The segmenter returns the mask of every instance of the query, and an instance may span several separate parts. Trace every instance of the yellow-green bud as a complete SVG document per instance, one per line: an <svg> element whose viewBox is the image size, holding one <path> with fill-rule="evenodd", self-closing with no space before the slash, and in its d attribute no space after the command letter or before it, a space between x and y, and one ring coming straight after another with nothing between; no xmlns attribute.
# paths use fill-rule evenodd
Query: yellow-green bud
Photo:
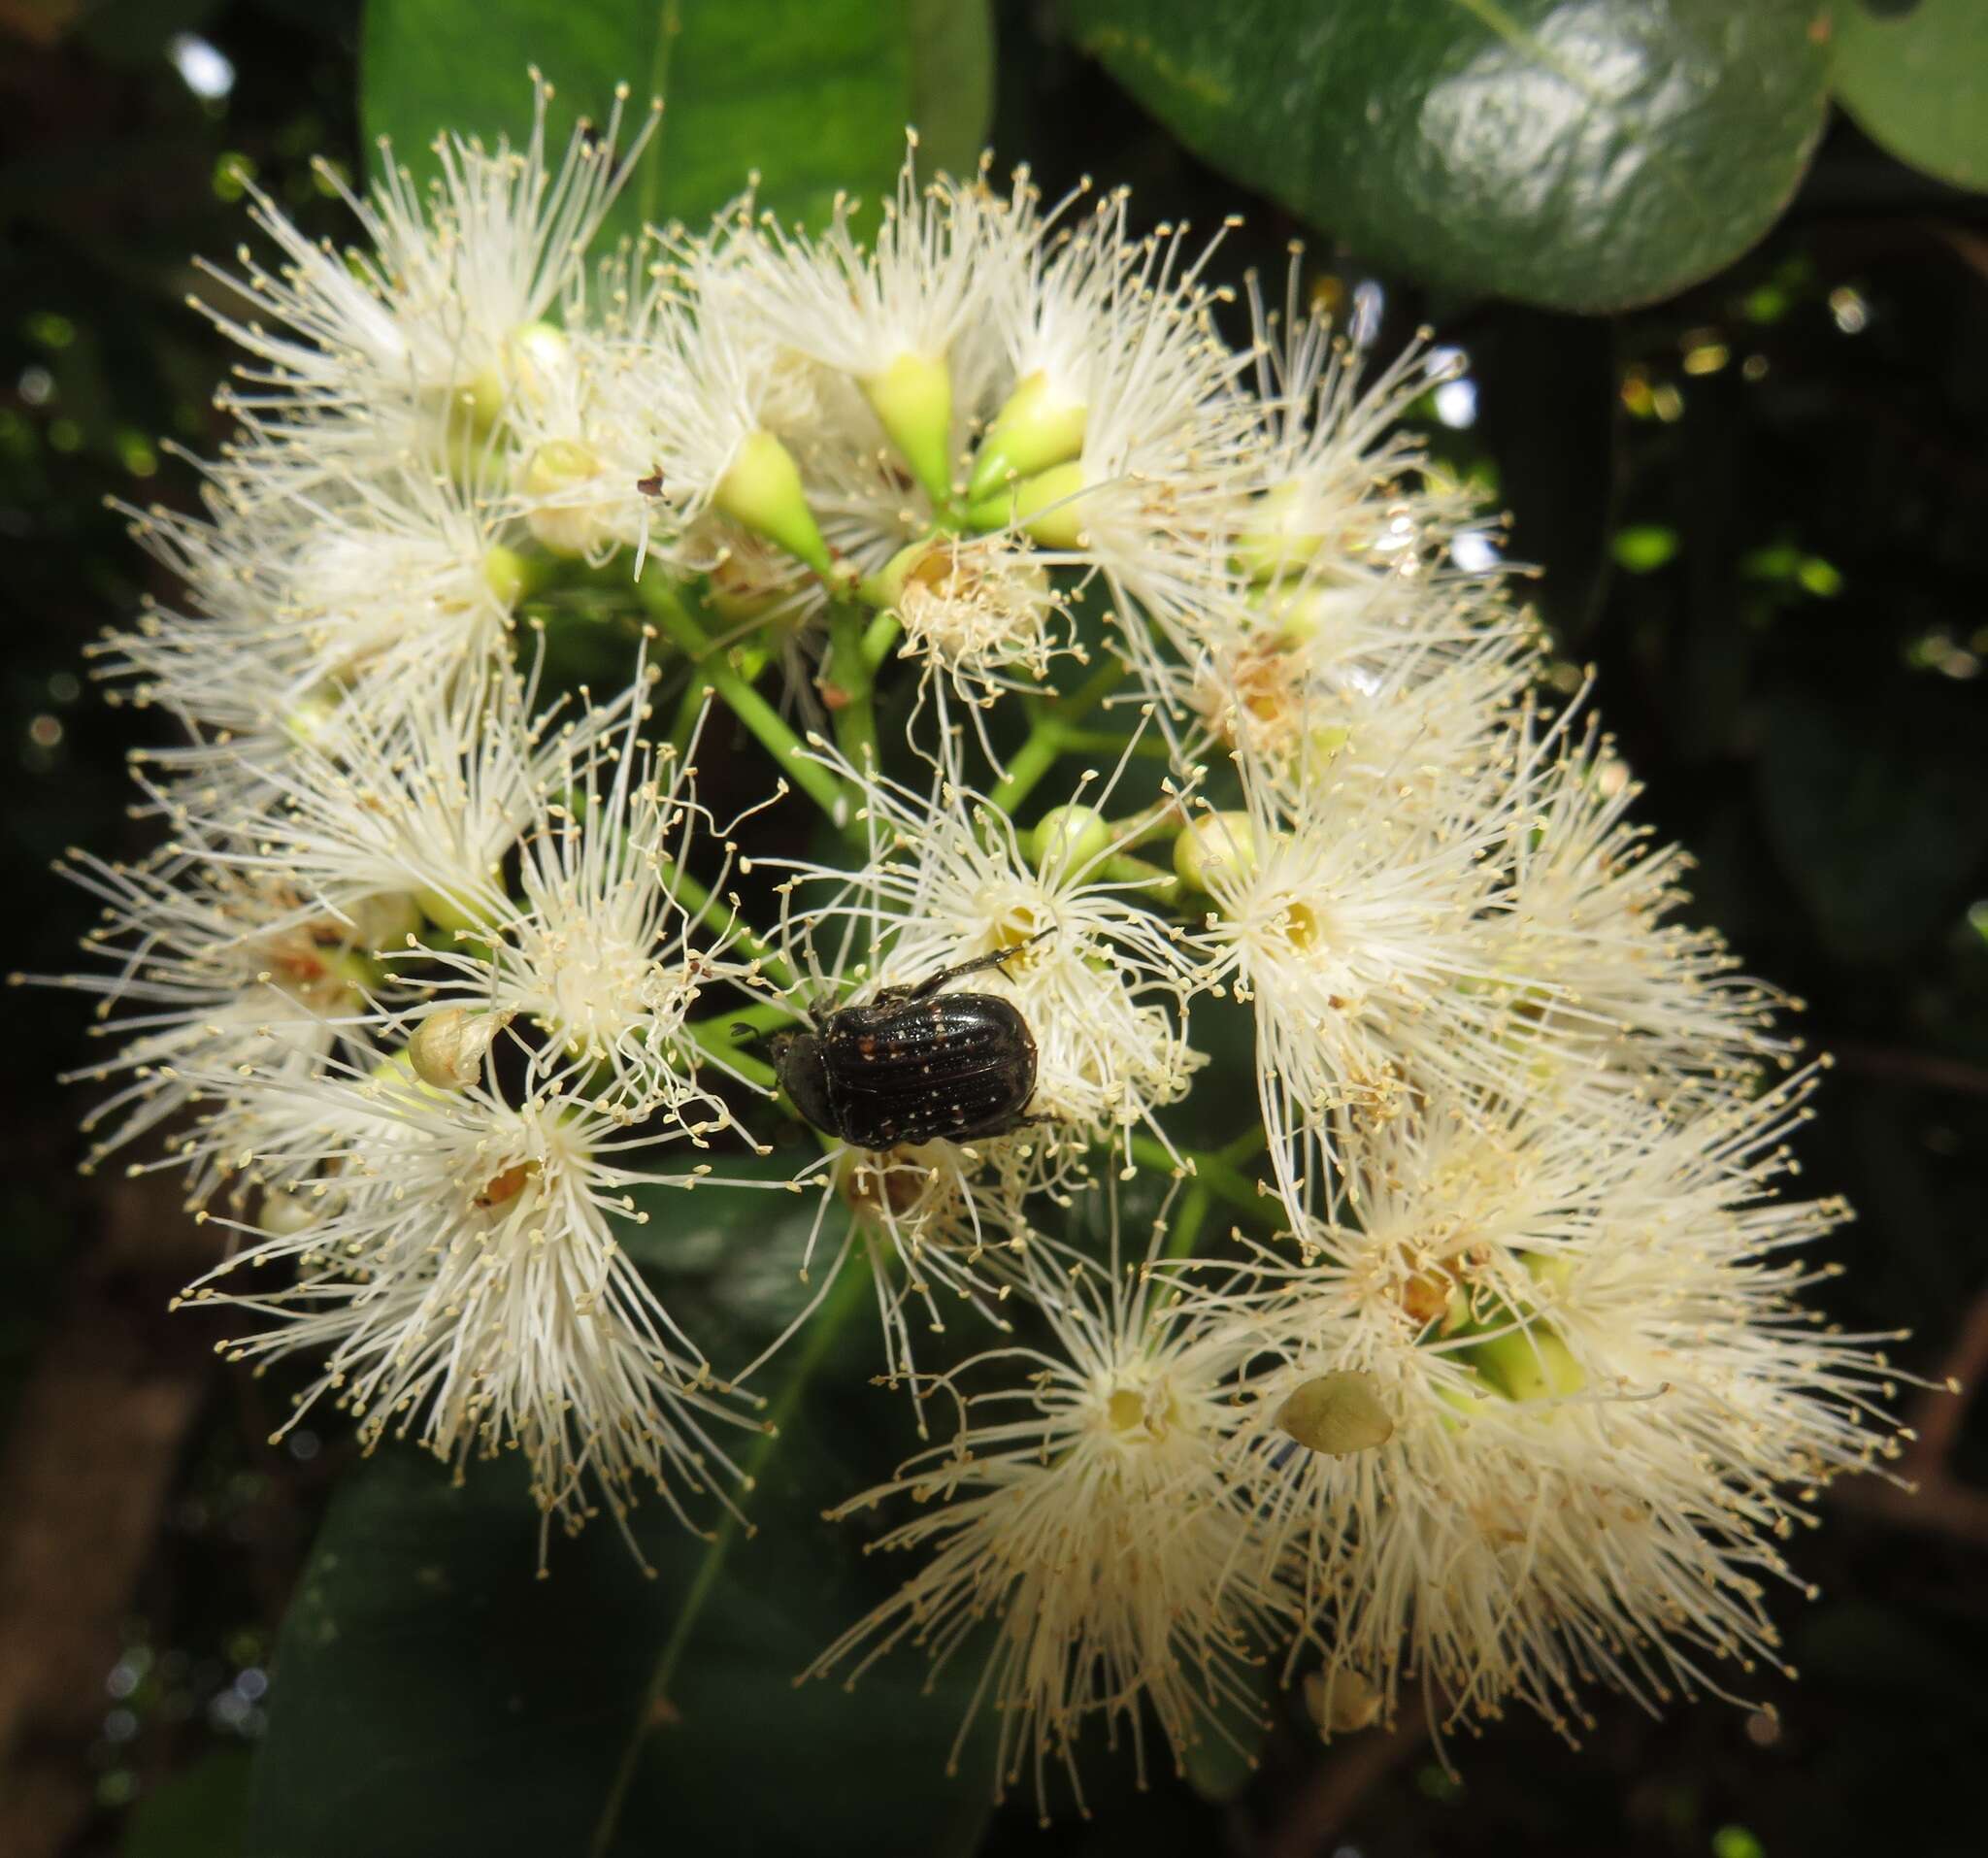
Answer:
<svg viewBox="0 0 1988 1858"><path fill-rule="evenodd" d="M484 1058L511 1015L500 1012L452 1007L442 1009L426 1016L410 1041L407 1057L416 1077L436 1089L459 1090L481 1079Z"/></svg>
<svg viewBox="0 0 1988 1858"><path fill-rule="evenodd" d="M580 485L595 481L606 469L598 453L580 440L552 439L537 448L516 473L517 489L528 499L547 501L526 510L526 523L536 540L556 554L580 557L590 552L602 539L597 506L550 501Z"/></svg>
<svg viewBox="0 0 1988 1858"><path fill-rule="evenodd" d="M419 930L422 913L416 899L408 892L377 892L349 908L356 939L366 949L379 951L405 946L408 938Z"/></svg>
<svg viewBox="0 0 1988 1858"><path fill-rule="evenodd" d="M863 390L887 434L926 491L938 503L950 495L953 395L950 373L944 358L906 351L881 372L863 381Z"/></svg>
<svg viewBox="0 0 1988 1858"><path fill-rule="evenodd" d="M480 438L489 432L503 413L509 396L509 385L501 370L485 366L453 392L450 424L453 431Z"/></svg>
<svg viewBox="0 0 1988 1858"><path fill-rule="evenodd" d="M974 528L985 532L1018 525L1042 547L1065 549L1079 547L1083 533L1082 514L1085 478L1082 462L1073 459L992 493L969 506L968 520Z"/></svg>
<svg viewBox="0 0 1988 1858"><path fill-rule="evenodd" d="M1379 1447L1392 1437L1396 1424L1384 1402L1376 1376L1363 1371L1334 1371L1305 1381L1284 1400L1275 1416L1276 1425L1303 1447L1331 1456L1342 1456Z"/></svg>
<svg viewBox="0 0 1988 1858"><path fill-rule="evenodd" d="M1037 371L1021 380L983 436L969 483L968 500L977 502L1014 480L1029 478L1078 456L1087 431L1088 405L1056 386L1044 372Z"/></svg>
<svg viewBox="0 0 1988 1858"><path fill-rule="evenodd" d="M484 554L482 568L485 582L500 605L508 611L512 609L532 590L538 577L536 564L518 551L500 544L492 546Z"/></svg>
<svg viewBox="0 0 1988 1858"><path fill-rule="evenodd" d="M714 508L743 526L786 549L827 579L833 576L832 560L808 503L799 468L788 449L777 436L762 429L747 435L714 491Z"/></svg>
<svg viewBox="0 0 1988 1858"><path fill-rule="evenodd" d="M480 919L463 908L460 902L449 894L431 887L425 887L414 893L414 899L427 919L438 928L449 931L476 931L483 927Z"/></svg>
<svg viewBox="0 0 1988 1858"><path fill-rule="evenodd" d="M1261 589L1256 600L1277 624L1279 638L1286 646L1304 646L1320 637L1345 632L1375 599L1374 589L1366 584L1338 582L1322 572L1297 581L1275 581Z"/></svg>
<svg viewBox="0 0 1988 1858"><path fill-rule="evenodd" d="M1317 1672L1305 1676L1302 1687L1305 1705L1322 1738L1356 1732L1370 1727L1379 1716L1384 1701L1380 1693L1363 1675L1343 1666L1329 1673Z"/></svg>
<svg viewBox="0 0 1988 1858"><path fill-rule="evenodd" d="M1515 1402L1562 1398L1579 1393L1586 1385L1586 1375L1559 1336L1548 1325L1535 1320L1528 1328L1487 1339L1468 1350L1470 1361L1497 1392Z"/></svg>
<svg viewBox="0 0 1988 1858"><path fill-rule="evenodd" d="M761 617L799 585L800 571L783 555L777 557L759 538L733 531L721 555L710 573L705 595L707 606L723 618L738 623Z"/></svg>
<svg viewBox="0 0 1988 1858"><path fill-rule="evenodd" d="M334 683L318 686L300 699L282 717L282 732L298 747L308 747L316 742L333 722L344 697L344 691Z"/></svg>
<svg viewBox="0 0 1988 1858"><path fill-rule="evenodd" d="M294 1237L317 1223L320 1210L313 1203L294 1193L273 1188L264 1192L257 1223L263 1231L275 1237Z"/></svg>
<svg viewBox="0 0 1988 1858"><path fill-rule="evenodd" d="M875 574L865 578L859 589L862 599L880 611L894 609L902 599L906 588L920 569L948 553L945 543L933 537L909 544L900 549Z"/></svg>
<svg viewBox="0 0 1988 1858"><path fill-rule="evenodd" d="M1577 1268L1577 1260L1559 1251L1528 1251L1521 1253L1521 1262L1532 1279L1555 1292L1564 1291L1572 1282Z"/></svg>
<svg viewBox="0 0 1988 1858"><path fill-rule="evenodd" d="M541 319L516 328L506 345L513 382L522 395L540 406L548 400L573 368L571 340L561 328Z"/></svg>
<svg viewBox="0 0 1988 1858"><path fill-rule="evenodd" d="M1210 891L1210 874L1217 866L1238 879L1251 875L1257 870L1258 854L1251 816L1242 811L1202 813L1191 820L1175 841L1174 869L1184 886L1206 894Z"/></svg>
<svg viewBox="0 0 1988 1858"><path fill-rule="evenodd" d="M1080 804L1067 804L1049 810L1029 834L1028 848L1039 869L1055 865L1073 869L1082 866L1103 853L1112 839L1109 823L1097 810Z"/></svg>
<svg viewBox="0 0 1988 1858"><path fill-rule="evenodd" d="M1493 1410L1492 1402L1499 1398L1496 1391L1475 1369L1461 1363L1465 1385L1455 1386L1445 1381L1438 1383L1436 1389L1439 1397L1458 1417L1443 1416L1443 1423L1451 1432L1460 1429L1461 1421L1478 1417Z"/></svg>
<svg viewBox="0 0 1988 1858"><path fill-rule="evenodd" d="M1274 486L1257 499L1250 522L1235 539L1236 562L1258 583L1304 570L1329 544L1343 554L1362 554L1373 547L1379 535L1369 511L1349 507L1337 524L1331 522L1313 486L1300 478Z"/></svg>

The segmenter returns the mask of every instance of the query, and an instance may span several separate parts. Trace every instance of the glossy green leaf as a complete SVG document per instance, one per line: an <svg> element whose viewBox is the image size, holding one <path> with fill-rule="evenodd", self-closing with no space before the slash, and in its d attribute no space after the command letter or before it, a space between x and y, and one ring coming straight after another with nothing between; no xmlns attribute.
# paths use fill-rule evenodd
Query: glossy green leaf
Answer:
<svg viewBox="0 0 1988 1858"><path fill-rule="evenodd" d="M991 56L982 5L950 10L932 0L572 0L548 7L526 0L368 0L363 40L361 112L368 137L390 137L396 157L421 179L437 172L429 145L442 129L521 141L531 130L532 98L526 66L538 67L555 86L547 138L560 147L580 116L604 122L618 83L631 86L628 122L639 123L650 96L665 98L664 114L608 223L608 237L672 218L698 224L761 175L760 199L782 216L819 220L839 189L872 197L890 188L903 162L907 125L917 125L929 149L969 163L985 129L991 99Z"/></svg>
<svg viewBox="0 0 1988 1858"><path fill-rule="evenodd" d="M1823 123L1825 59L1816 0L1404 0L1383 7L1365 0L1072 0L1076 37L1189 146L1219 169L1268 193L1375 263L1433 283L1592 312L1661 298L1724 266L1766 232L1799 182Z"/></svg>
<svg viewBox="0 0 1988 1858"><path fill-rule="evenodd" d="M904 1402L869 1385L856 1361L874 1352L868 1278L853 1277L782 1362L806 1386L788 1401L747 1503L766 1527L706 1544L650 1503L634 1515L635 1532L657 1576L646 1579L608 1518L551 1548L548 1578L536 1578L539 1522L514 1460L472 1466L464 1487L412 1448L386 1448L342 1484L292 1604L279 1645L269 1731L257 1762L246 1849L262 1858L435 1858L438 1853L520 1851L634 1858L659 1851L820 1853L872 1849L895 1828L917 1827L917 1849L969 1849L988 1801L991 1754L977 1738L953 1776L945 1771L977 1668L967 1656L927 1695L925 1662L913 1652L882 1662L850 1696L837 1683L793 1681L835 1636L887 1593L895 1571L860 1554L875 1522L827 1523L822 1510L886 1472L907 1449ZM765 1243L765 1226L738 1230L742 1242Z"/></svg>
<svg viewBox="0 0 1988 1858"><path fill-rule="evenodd" d="M1973 189L1988 189L1988 7L1979 0L1838 0L1833 20L1830 72L1839 100L1860 125L1889 152L1936 177Z"/></svg>

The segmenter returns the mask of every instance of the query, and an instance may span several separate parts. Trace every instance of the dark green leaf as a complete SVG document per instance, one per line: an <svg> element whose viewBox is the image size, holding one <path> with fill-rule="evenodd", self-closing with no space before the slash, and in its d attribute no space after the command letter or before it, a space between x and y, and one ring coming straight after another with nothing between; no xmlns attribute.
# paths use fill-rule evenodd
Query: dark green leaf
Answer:
<svg viewBox="0 0 1988 1858"><path fill-rule="evenodd" d="M1589 312L1652 300L1721 268L1762 235L1791 195L1824 121L1824 59L1816 0L1400 0L1386 7L1351 0L1298 7L1282 0L1072 0L1076 34L1136 95L1206 160L1270 194L1378 264L1443 285Z"/></svg>
<svg viewBox="0 0 1988 1858"><path fill-rule="evenodd" d="M634 121L653 94L665 98L666 110L609 222L608 237L676 218L695 225L742 191L756 171L764 203L783 216L819 220L839 189L873 197L890 188L904 158L906 126L915 123L936 157L970 166L988 116L991 92L988 32L982 6L949 8L935 0L572 0L552 8L523 0L369 0L363 44L362 115L369 137L390 136L396 157L422 179L437 171L427 146L442 129L521 141L530 131L532 97L525 67L535 64L556 87L547 135L559 147L579 116L604 121L617 83L629 84Z"/></svg>
<svg viewBox="0 0 1988 1858"><path fill-rule="evenodd" d="M1870 4L1870 0L1839 0L1834 21L1830 71L1838 97L1860 125L1889 152L1936 177L1974 189L1988 188L1988 9L1978 0L1921 0L1910 6Z"/></svg>
<svg viewBox="0 0 1988 1858"><path fill-rule="evenodd" d="M1787 694L1769 706L1760 763L1763 816L1783 867L1808 904L1826 942L1846 958L1872 959L1901 956L1939 926L1959 901L1958 890L1988 844L1988 813L1980 804L1988 747L1970 731L1966 701L1928 687L1912 704L1832 700L1806 694Z"/></svg>
<svg viewBox="0 0 1988 1858"><path fill-rule="evenodd" d="M131 1811L119 1848L121 1858L229 1858L242 1850L242 1833L250 1775L250 1755L243 1749L216 1749L143 1796Z"/></svg>
<svg viewBox="0 0 1988 1858"><path fill-rule="evenodd" d="M341 1487L282 1629L269 1733L257 1764L248 1848L254 1858L348 1858L360 1824L367 1858L442 1858L513 1851L611 1854L886 1851L893 1833L915 1827L915 1849L970 1845L991 1780L989 1750L977 1739L954 1778L945 1772L977 1667L965 1657L928 1696L924 1663L912 1652L869 1672L853 1697L833 1683L793 1681L840 1631L883 1597L895 1570L863 1559L861 1524L829 1525L821 1510L885 1473L905 1453L904 1406L839 1362L789 1405L748 1504L765 1528L709 1545L676 1526L658 1504L637 1512L633 1526L658 1576L645 1579L609 1520L552 1547L549 1578L537 1579L538 1519L514 1462L473 1465L465 1487L410 1448L387 1448ZM869 1321L867 1277L837 1297L854 1339ZM813 1329L792 1344L789 1373L804 1376L824 1351Z"/></svg>
<svg viewBox="0 0 1988 1858"><path fill-rule="evenodd" d="M921 132L921 166L963 176L974 172L990 127L994 101L994 32L990 0L911 0L911 120Z"/></svg>

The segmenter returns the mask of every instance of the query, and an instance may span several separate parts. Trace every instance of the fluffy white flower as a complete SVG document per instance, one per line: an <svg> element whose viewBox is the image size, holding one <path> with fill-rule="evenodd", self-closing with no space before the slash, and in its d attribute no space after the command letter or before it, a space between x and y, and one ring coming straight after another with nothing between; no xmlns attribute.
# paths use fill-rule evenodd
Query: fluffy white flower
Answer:
<svg viewBox="0 0 1988 1858"><path fill-rule="evenodd" d="M614 705L588 710L578 721L562 719L556 709L533 714L535 685L506 671L465 680L382 726L358 713L341 730L336 753L314 742L301 744L282 767L266 772L272 802L238 837L217 843L210 855L235 869L294 884L336 912L380 893L414 893L432 921L450 931L483 930L512 915L502 863L520 834L539 820L542 797L554 778L568 778L625 705L639 701L644 685L634 684Z"/></svg>
<svg viewBox="0 0 1988 1858"><path fill-rule="evenodd" d="M1232 1735L1224 1720L1251 1708L1250 1667L1260 1661L1280 1598L1267 1578L1250 1510L1228 1483L1223 1464L1236 1414L1223 1383L1242 1356L1223 1337L1157 1309L1141 1275L1120 1270L1115 1240L1108 1263L1041 1271L1032 1282L1052 1341L1044 1347L1014 1345L966 1363L937 1383L960 1405L956 1438L911 1460L894 1478L842 1505L839 1515L910 1497L923 1511L892 1528L875 1547L928 1557L896 1595L830 1646L809 1675L845 1669L850 1686L875 1660L909 1639L942 1668L991 1619L996 1630L954 1756L983 1708L998 1721L997 1798L1027 1770L1044 1804L1052 1763L1065 1768L1081 1806L1076 1743L1084 1725L1101 1717L1110 1742L1128 1735L1143 1779L1147 1701L1177 1767L1194 1742Z"/></svg>
<svg viewBox="0 0 1988 1858"><path fill-rule="evenodd" d="M1692 862L1680 846L1652 845L1650 830L1627 817L1641 790L1593 718L1578 736L1560 733L1558 754L1510 844L1510 908L1492 930L1501 968L1550 987L1537 1009L1572 1052L1566 1074L1594 1088L1635 1090L1660 1099L1682 1088L1712 1098L1745 1089L1770 1058L1785 1060L1794 1045L1773 1032L1773 1018L1785 997L1738 972L1739 963L1716 931L1666 920L1687 897L1681 882Z"/></svg>
<svg viewBox="0 0 1988 1858"><path fill-rule="evenodd" d="M1033 1034L1038 1063L1032 1112L1080 1148L1097 1140L1127 1140L1132 1129L1182 1095L1202 1058L1187 1045L1181 1023L1192 987L1193 958L1150 904L1162 875L1110 877L1107 868L1136 829L1110 827L1103 818L1124 765L1108 780L1085 779L1073 805L1029 834L959 780L951 762L923 794L880 776L844 772L861 790L871 847L864 868L852 874L803 864L804 879L837 891L788 919L789 942L810 941L839 925L855 928L870 948L872 976L880 986L912 986L948 968L985 960L972 986L1013 1002Z"/></svg>
<svg viewBox="0 0 1988 1858"><path fill-rule="evenodd" d="M1404 1680L1419 1673L1453 1720L1491 1715L1516 1697L1570 1733L1588 1683L1611 1683L1650 1705L1703 1689L1729 1696L1755 1661L1781 1662L1764 1583L1794 1579L1774 1543L1805 1519L1816 1486L1894 1450L1878 1402L1887 1371L1873 1340L1827 1331L1798 1294L1828 1272L1788 1255L1847 1216L1840 1203L1773 1199L1810 1076L1682 1123L1649 1114L1582 1120L1519 1107L1496 1116L1444 1093L1362 1125L1347 1152L1349 1219L1301 1224L1297 1263L1262 1255L1251 1290L1229 1285L1190 1300L1200 1319L1249 1331L1276 1361L1254 1377L1254 1415L1239 1436L1249 1489L1332 1674L1376 1690L1392 1713ZM1309 1434L1295 1393L1362 1403L1375 1426Z"/></svg>
<svg viewBox="0 0 1988 1858"><path fill-rule="evenodd" d="M349 205L370 249L346 250L311 243L267 196L255 191L254 219L282 254L273 271L243 249L240 278L214 274L250 305L242 317L195 301L253 360L242 370L247 387L226 397L226 408L282 448L290 480L333 479L478 446L521 381L531 382L535 332L580 276L586 249L654 123L653 111L618 166L613 153L626 91L619 93L602 135L578 124L560 166L548 165L545 131L550 86L536 79L534 125L523 149L447 135L435 144L443 174L432 195L395 166L361 199L328 166L319 170Z"/></svg>
<svg viewBox="0 0 1988 1858"><path fill-rule="evenodd" d="M1504 906L1499 863L1522 820L1533 768L1500 759L1400 812L1386 789L1367 782L1314 782L1295 798L1244 778L1247 812L1199 813L1176 862L1195 874L1213 901L1196 939L1208 957L1209 981L1230 986L1254 1008L1259 1098L1283 1189L1302 1201L1309 1155L1332 1155L1331 1123L1346 1108L1382 1109L1401 1095L1451 1078L1496 1102L1523 1099L1537 1082L1538 1003L1553 991L1498 966L1487 928Z"/></svg>
<svg viewBox="0 0 1988 1858"><path fill-rule="evenodd" d="M301 738L334 749L343 722L359 713L377 730L496 660L506 647L519 583L517 558L500 540L505 532L448 481L416 471L388 473L250 509L236 499L247 466L216 475L208 496L212 521L185 518L157 508L134 515L133 536L186 584L187 613L149 605L135 628L109 641L107 675L131 680L130 701L167 709L188 729L191 744L149 751L152 762L196 786L237 790L245 808L263 798L261 770L284 763Z"/></svg>
<svg viewBox="0 0 1988 1858"><path fill-rule="evenodd" d="M545 1515L576 1529L604 1498L620 1527L646 1485L689 1527L689 1501L724 1492L741 1475L713 1437L713 1426L753 1426L628 1259L614 1233L617 1220L647 1218L628 1193L639 1185L693 1188L699 1176L650 1177L624 1164L670 1133L628 1134L616 1117L584 1104L509 1106L479 1086L444 1096L388 1067L375 1078L271 1079L254 1086L277 1103L259 1119L268 1134L257 1163L293 1186L248 1234L251 1244L188 1288L187 1302L227 1304L269 1324L225 1345L232 1358L261 1360L321 1350L325 1364L284 1430L324 1398L355 1417L364 1443L409 1434L459 1471L472 1456L521 1449Z"/></svg>
<svg viewBox="0 0 1988 1858"><path fill-rule="evenodd" d="M1006 311L1014 384L982 441L972 482L981 527L1007 520L1043 544L1044 563L1102 577L1129 660L1161 689L1160 638L1189 655L1209 614L1224 611L1240 597L1230 566L1230 542L1243 512L1257 415L1235 382L1246 359L1221 343L1210 318L1217 292L1200 282L1213 245L1188 259L1185 228L1166 228L1136 240L1126 224L1126 195L1116 192L1064 242L1040 252L1024 286Z"/></svg>
<svg viewBox="0 0 1988 1858"><path fill-rule="evenodd" d="M114 865L77 849L65 873L104 902L104 916L83 941L84 951L111 963L112 972L35 979L97 996L95 1036L123 1042L116 1055L69 1076L93 1080L123 1078L117 1090L83 1118L86 1132L108 1123L111 1132L93 1145L86 1167L195 1105L209 1105L204 1128L180 1140L166 1165L188 1164L188 1204L205 1202L239 1162L252 1126L239 1102L211 1082L244 1068L272 1068L286 1077L307 1077L342 1039L362 1042L380 971L370 958L381 938L405 933L417 917L411 898L378 895L362 910L336 917L278 875L240 874L191 853L136 867Z"/></svg>
<svg viewBox="0 0 1988 1858"><path fill-rule="evenodd" d="M727 836L740 822L719 830L696 799L695 733L685 755L648 749L638 739L647 709L638 703L615 739L599 745L587 734L555 734L534 783L532 816L519 837L518 906L489 923L486 941L433 956L449 971L437 997L473 1006L502 1023L521 1017L546 1035L527 1062L527 1091L537 1097L580 1092L632 1119L662 1109L696 1138L734 1119L699 1071L725 1066L698 1048L685 1027L700 999L722 982L752 979L757 966L726 955L736 930L701 927L709 899L702 884L685 902L690 857L707 834L724 843L712 888L722 897L737 856Z"/></svg>

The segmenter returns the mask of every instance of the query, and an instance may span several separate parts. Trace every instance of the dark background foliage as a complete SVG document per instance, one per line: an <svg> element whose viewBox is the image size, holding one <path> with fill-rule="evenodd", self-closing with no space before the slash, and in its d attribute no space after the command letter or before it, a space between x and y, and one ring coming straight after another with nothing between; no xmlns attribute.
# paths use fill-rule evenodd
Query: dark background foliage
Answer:
<svg viewBox="0 0 1988 1858"><path fill-rule="evenodd" d="M1448 258L1375 270L1385 239L1313 244L1322 283L1397 344L1424 317L1470 353L1475 402L1431 431L1513 512L1512 552L1538 565L1563 682L1596 665L1605 712L1648 788L1643 816L1698 853L1698 904L1764 973L1807 1000L1806 1036L1840 1060L1805 1156L1809 1185L1855 1201L1834 1312L1850 1328L1912 1331L1894 1355L1917 1376L1988 1375L1988 609L1979 555L1988 525L1988 210L1901 163L1836 113L1789 207L1756 247L1677 295L1603 315L1523 307L1465 288ZM300 1669L324 1578L297 1584L348 1448L328 1433L265 1443L282 1390L216 1368L202 1321L163 1311L204 1247L164 1181L77 1178L79 1093L50 1081L89 1053L77 1001L32 988L7 996L8 1153L0 1178L0 1849L14 1858L221 1858L238 1850L253 1754L268 1745L256 1812L282 1791L312 1851L564 1854L557 1829L492 1817L432 1770L325 1769L350 1726L286 1704L279 1626ZM692 1810L636 1776L629 1825L692 1824L706 1848L1182 1852L1823 1854L1893 1847L1929 1808L1952 1827L1911 1837L1919 1854L1979 1849L1966 1784L1988 1731L1988 1436L1965 1397L1923 1404L1909 1502L1868 1480L1838 1490L1794 1558L1823 1595L1776 1602L1802 1682L1753 1677L1773 1716L1705 1703L1654 1720L1607 1697L1579 1755L1519 1718L1453 1746L1450 1775L1415 1731L1318 1747L1287 1711L1247 1784L1099 1781L1094 1823L978 1812L975 1782L945 1783L911 1684L788 1705L786 1614L801 1619L829 1532L803 1530L746 1570L651 1727L691 1736L707 1784ZM208 451L222 438L207 397L226 358L183 302L192 252L225 255L244 235L240 180L250 174L310 226L343 230L310 155L358 167L356 9L299 0L4 0L0 19L0 518L10 636L3 665L10 968L61 972L88 911L44 870L66 844L135 845L120 764L147 721L93 695L83 654L94 633L130 613L149 574L104 497L188 503L195 478L167 442ZM1276 148L1233 150L1215 174L1152 116L1167 100L1127 55L1129 4L999 8L993 142L1002 164L1028 158L1052 196L1082 174L1133 183L1143 217L1248 216L1229 261L1278 268L1299 220L1231 177L1276 182ZM635 1587L605 1536L562 1567L528 1634L438 1629L426 1655L485 1684L556 1686L576 1701L558 1735L501 1754L544 1783L613 1771L627 1724L611 1707L621 1667L649 1668L682 1580ZM345 1495L407 1489L361 1585L479 1577L432 1549L447 1487L415 1460L384 1462ZM390 1730L447 1742L447 1695L381 1697ZM195 95L183 33L226 58L224 94ZM1223 131L1170 116L1204 154ZM1330 193L1292 201L1334 231Z"/></svg>

